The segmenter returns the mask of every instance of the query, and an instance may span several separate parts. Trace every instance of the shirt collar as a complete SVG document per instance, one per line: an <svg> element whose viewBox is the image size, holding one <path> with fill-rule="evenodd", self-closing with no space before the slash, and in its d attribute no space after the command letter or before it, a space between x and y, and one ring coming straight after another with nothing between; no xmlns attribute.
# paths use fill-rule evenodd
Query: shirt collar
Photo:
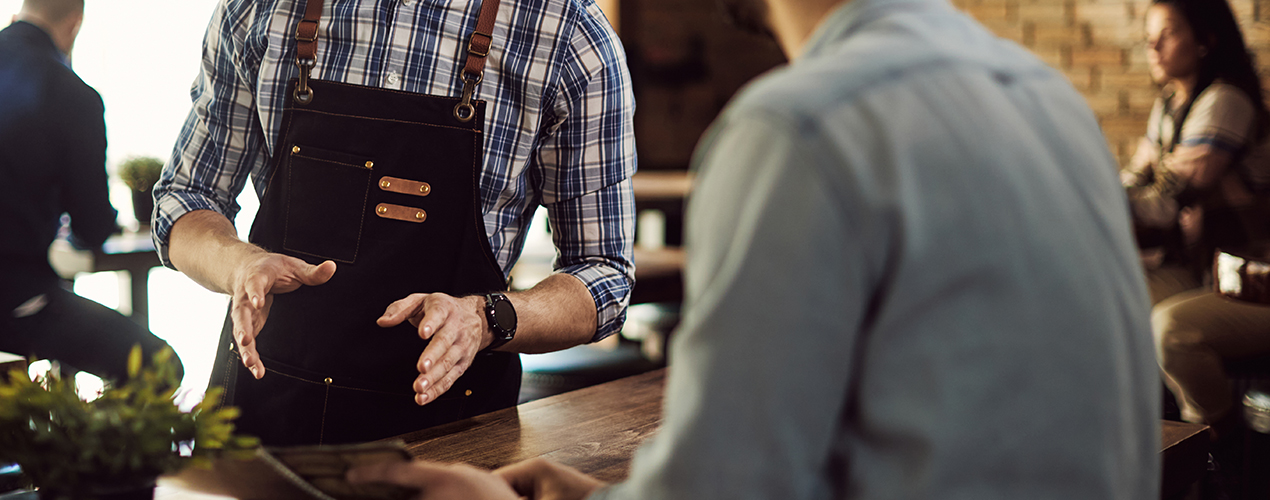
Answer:
<svg viewBox="0 0 1270 500"><path fill-rule="evenodd" d="M897 9L917 9L941 3L941 0L848 0L825 17L809 38L802 57L814 56L826 51L867 23L877 20L883 15Z"/></svg>

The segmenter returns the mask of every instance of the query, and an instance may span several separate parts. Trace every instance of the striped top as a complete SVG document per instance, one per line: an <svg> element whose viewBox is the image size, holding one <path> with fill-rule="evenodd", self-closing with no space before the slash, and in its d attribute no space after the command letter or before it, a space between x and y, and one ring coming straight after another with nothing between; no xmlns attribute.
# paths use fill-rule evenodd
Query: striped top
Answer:
<svg viewBox="0 0 1270 500"><path fill-rule="evenodd" d="M590 290L598 310L596 340L620 329L633 282L634 205L630 177L637 170L632 119L635 107L623 47L593 0L548 0L544 2L501 2L482 84L477 85L474 98L487 100L484 166L479 179L481 209L493 252L506 275L522 250L532 213L540 203L547 208L557 254L554 269L578 277ZM200 72L191 89L193 105L155 192L154 238L164 264L169 266L167 242L174 221L191 210L211 209L233 220L240 207L234 201L250 177L257 194L262 196L272 170L270 158L279 138L287 81L296 77L294 27L303 14L300 0L222 0L208 26ZM460 96L467 35L476 27L480 0L326 0L312 78L433 95Z"/></svg>
<svg viewBox="0 0 1270 500"><path fill-rule="evenodd" d="M1181 130L1181 137L1175 142L1180 146L1193 146L1208 145L1218 150L1237 155L1246 149L1254 128L1255 115L1252 102L1245 93L1232 85L1219 80L1211 84L1198 95L1188 114ZM1176 110L1169 109L1166 97L1155 100L1148 122L1147 139L1165 150L1174 141L1175 119Z"/></svg>

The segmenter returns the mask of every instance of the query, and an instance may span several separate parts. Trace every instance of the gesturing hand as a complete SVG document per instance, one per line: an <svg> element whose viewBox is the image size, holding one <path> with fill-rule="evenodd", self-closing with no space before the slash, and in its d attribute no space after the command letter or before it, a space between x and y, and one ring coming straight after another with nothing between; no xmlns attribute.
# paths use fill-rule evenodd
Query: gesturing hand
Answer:
<svg viewBox="0 0 1270 500"><path fill-rule="evenodd" d="M263 377L265 370L255 345L254 340L264 325L272 305L273 295L291 292L303 285L314 286L327 282L336 271L335 262L327 261L315 266L293 257L279 254L263 252L242 267L233 282L231 297L231 317L234 335L243 363L257 379Z"/></svg>
<svg viewBox="0 0 1270 500"><path fill-rule="evenodd" d="M471 364L478 352L493 341L484 313L484 298L479 296L457 298L441 293L416 293L390 304L382 317L376 321L381 328L395 326L406 320L418 328L420 338L432 340L418 359L417 368L420 373L414 384L417 404L422 405L432 401L449 389Z"/></svg>

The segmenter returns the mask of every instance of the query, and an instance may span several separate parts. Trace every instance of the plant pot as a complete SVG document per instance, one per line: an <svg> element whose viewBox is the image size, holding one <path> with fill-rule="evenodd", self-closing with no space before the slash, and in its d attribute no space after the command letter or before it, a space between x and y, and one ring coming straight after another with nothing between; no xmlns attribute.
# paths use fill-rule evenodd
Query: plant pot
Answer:
<svg viewBox="0 0 1270 500"><path fill-rule="evenodd" d="M152 192L151 188L144 191L132 191L132 200L135 217L142 226L149 226L154 207Z"/></svg>
<svg viewBox="0 0 1270 500"><path fill-rule="evenodd" d="M77 494L61 490L42 488L38 490L40 500L153 500L156 483L156 479L152 478L140 484L100 484L88 485L83 493Z"/></svg>

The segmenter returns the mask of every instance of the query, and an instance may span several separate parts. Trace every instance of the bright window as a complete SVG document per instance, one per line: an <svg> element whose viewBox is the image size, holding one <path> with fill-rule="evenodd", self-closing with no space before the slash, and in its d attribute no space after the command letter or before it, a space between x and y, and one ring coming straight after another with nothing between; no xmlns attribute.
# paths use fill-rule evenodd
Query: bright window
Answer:
<svg viewBox="0 0 1270 500"><path fill-rule="evenodd" d="M166 161L190 107L189 89L199 70L202 38L217 2L213 0L151 0L95 1L87 0L85 18L72 55L74 71L103 96L108 137L107 168L113 175L116 165L131 155L154 156ZM184 385L198 400L207 384L227 298L205 290L177 272L162 268L153 270L149 279L150 328L170 343L184 362L186 373ZM113 307L119 306L119 281L114 272L77 278L75 292ZM112 176L111 199L120 212L120 225L135 227L128 188ZM22 0L0 0L0 25L7 25L11 16L20 10ZM244 206L243 225L249 224L257 206L253 192L239 199Z"/></svg>

